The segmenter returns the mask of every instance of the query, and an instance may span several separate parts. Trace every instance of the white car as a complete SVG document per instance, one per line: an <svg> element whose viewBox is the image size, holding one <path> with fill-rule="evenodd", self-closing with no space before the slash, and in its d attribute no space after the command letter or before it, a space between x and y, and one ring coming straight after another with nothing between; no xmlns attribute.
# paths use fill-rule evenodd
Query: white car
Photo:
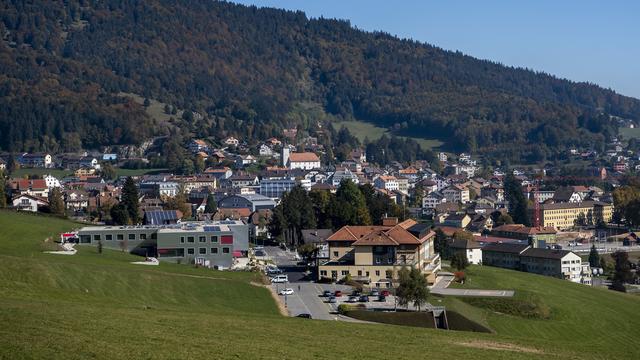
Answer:
<svg viewBox="0 0 640 360"><path fill-rule="evenodd" d="M278 275L272 278L271 277L271 282L274 283L284 283L288 282L288 275L284 274L286 275Z"/></svg>
<svg viewBox="0 0 640 360"><path fill-rule="evenodd" d="M282 290L279 292L279 295L292 295L294 292L295 291L291 288L287 288Z"/></svg>

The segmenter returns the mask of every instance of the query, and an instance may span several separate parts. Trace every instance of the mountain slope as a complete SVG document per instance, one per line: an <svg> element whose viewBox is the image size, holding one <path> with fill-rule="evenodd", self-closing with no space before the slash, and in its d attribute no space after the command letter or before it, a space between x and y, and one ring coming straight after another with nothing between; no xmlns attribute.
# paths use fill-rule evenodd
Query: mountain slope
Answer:
<svg viewBox="0 0 640 360"><path fill-rule="evenodd" d="M570 145L601 148L607 137L616 133L609 115L640 119L640 101L585 83L575 83L544 74L509 67L381 33L369 33L352 28L347 21L321 19L309 20L303 13L251 7L212 1L112 1L5 2L2 6L0 29L5 38L0 44L0 132L10 135L0 140L0 149L9 150L62 148L67 150L79 144L68 141L76 136L84 146L93 147L110 143L135 143L148 136L167 131L146 116L140 106L127 99L115 96L118 92L135 93L206 115L193 127L206 135L220 136L231 132L248 138L275 135L282 127L299 125L310 129L315 121L295 111L300 103L315 103L338 118L366 120L403 134L422 135L447 141L450 148L534 161L550 157Z"/></svg>

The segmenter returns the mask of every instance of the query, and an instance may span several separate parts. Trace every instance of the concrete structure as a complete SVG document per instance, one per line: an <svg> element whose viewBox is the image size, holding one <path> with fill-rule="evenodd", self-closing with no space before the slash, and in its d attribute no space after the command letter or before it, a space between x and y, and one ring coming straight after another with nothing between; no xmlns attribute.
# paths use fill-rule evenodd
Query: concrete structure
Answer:
<svg viewBox="0 0 640 360"><path fill-rule="evenodd" d="M288 159L285 166L291 169L301 169L306 170L319 169L321 166L319 157L315 153L307 152L302 153L291 153L288 155ZM284 147L283 149L283 160L284 158Z"/></svg>
<svg viewBox="0 0 640 360"><path fill-rule="evenodd" d="M527 227L522 224L505 224L492 229L491 233L493 236L523 240L527 241L531 246L538 248L545 248L549 244L555 244L557 231L552 227Z"/></svg>
<svg viewBox="0 0 640 360"><path fill-rule="evenodd" d="M431 283L435 282L435 277L441 266L439 254L435 253L433 244L436 234L427 227L412 220L397 223L397 219L386 219L382 226L345 226L330 236L327 240L329 247L329 260L319 265L318 270L319 278L330 278L336 281L349 275L352 279L378 287L391 287L397 279L398 271L405 267L414 267L419 269L427 276L427 280Z"/></svg>
<svg viewBox="0 0 640 360"><path fill-rule="evenodd" d="M520 254L530 247L529 245L508 243L491 243L486 245L482 249L482 259L483 265L493 266L516 270L520 269Z"/></svg>
<svg viewBox="0 0 640 360"><path fill-rule="evenodd" d="M240 221L222 221L218 222L196 222L162 226L91 226L80 229L77 234L81 244L97 245L99 241L106 248L126 250L136 254L148 256L156 256L162 261L197 263L201 265L219 269L229 268L232 264L234 256L238 257L244 255L248 250L248 226Z"/></svg>
<svg viewBox="0 0 640 360"><path fill-rule="evenodd" d="M276 206L276 202L270 198L259 194L246 194L244 195L232 195L224 198L218 201L218 208L248 208L252 212L263 209L272 209Z"/></svg>
<svg viewBox="0 0 640 360"><path fill-rule="evenodd" d="M546 227L553 227L560 230L571 229L577 226L587 226L610 222L613 214L613 205L608 203L592 201L585 201L576 203L565 203L543 204L540 207L540 225ZM533 213L530 214L533 218Z"/></svg>
<svg viewBox="0 0 640 360"><path fill-rule="evenodd" d="M591 270L588 262L582 262L581 257L570 251L563 250L541 249L529 248L522 253L520 257L521 270L527 272L554 277L586 285L591 285Z"/></svg>

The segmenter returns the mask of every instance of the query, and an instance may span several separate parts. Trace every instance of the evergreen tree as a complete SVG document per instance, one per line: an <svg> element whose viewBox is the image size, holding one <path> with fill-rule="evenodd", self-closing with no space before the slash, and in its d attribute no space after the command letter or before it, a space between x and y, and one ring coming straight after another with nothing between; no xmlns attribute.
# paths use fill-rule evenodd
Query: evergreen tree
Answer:
<svg viewBox="0 0 640 360"><path fill-rule="evenodd" d="M451 259L451 266L457 270L460 271L466 269L469 264L467 257L462 253L458 252L452 256Z"/></svg>
<svg viewBox="0 0 640 360"><path fill-rule="evenodd" d="M600 257L598 252L595 246L595 244L593 244L590 251L589 256L589 262L591 267L594 268L598 267L600 264Z"/></svg>
<svg viewBox="0 0 640 360"><path fill-rule="evenodd" d="M7 200L5 190L5 180L4 176L0 170L0 208L6 208L7 204Z"/></svg>
<svg viewBox="0 0 640 360"><path fill-rule="evenodd" d="M204 212L210 214L215 214L217 211L217 202L213 193L209 193L207 197L207 200Z"/></svg>
<svg viewBox="0 0 640 360"><path fill-rule="evenodd" d="M111 207L110 211L110 215L113 223L117 225L125 225L129 224L130 219L129 218L129 214L125 206L121 203Z"/></svg>
<svg viewBox="0 0 640 360"><path fill-rule="evenodd" d="M52 214L61 215L65 215L65 209L64 202L60 188L56 187L50 190L48 198L49 205L49 209Z"/></svg>
<svg viewBox="0 0 640 360"><path fill-rule="evenodd" d="M509 213L515 223L523 224L526 226L530 226L530 221L527 210L528 204L523 192L520 182L519 183L511 171L506 176L504 182L504 187L505 197L508 202Z"/></svg>
<svg viewBox="0 0 640 360"><path fill-rule="evenodd" d="M442 258L446 259L448 255L448 240L446 235L442 229L438 228L437 227L435 231L435 235L434 248L435 252L439 253Z"/></svg>
<svg viewBox="0 0 640 360"><path fill-rule="evenodd" d="M427 301L429 293L427 280L419 269L412 267L410 270L405 267L399 271L398 275L399 279L399 285L396 292L396 295L398 299L398 304L402 306L407 306L411 304L418 308L418 312Z"/></svg>
<svg viewBox="0 0 640 360"><path fill-rule="evenodd" d="M101 167L101 176L106 180L112 180L116 179L117 176L116 171L112 164L108 163L104 163Z"/></svg>
<svg viewBox="0 0 640 360"><path fill-rule="evenodd" d="M335 228L341 227L345 225L369 225L372 223L370 214L367 208L366 201L362 193L355 183L348 179L341 180L340 186L336 193L335 204L334 202L332 209Z"/></svg>
<svg viewBox="0 0 640 360"><path fill-rule="evenodd" d="M129 220L132 224L137 224L140 218L139 213L139 199L138 190L134 181L132 177L127 177L124 184L122 191L122 195L121 202L125 208L127 212Z"/></svg>
<svg viewBox="0 0 640 360"><path fill-rule="evenodd" d="M625 283L629 283L633 278L633 276L628 258L628 253L625 251L617 251L610 255L615 260L615 270L612 282L611 288L617 291L626 292Z"/></svg>

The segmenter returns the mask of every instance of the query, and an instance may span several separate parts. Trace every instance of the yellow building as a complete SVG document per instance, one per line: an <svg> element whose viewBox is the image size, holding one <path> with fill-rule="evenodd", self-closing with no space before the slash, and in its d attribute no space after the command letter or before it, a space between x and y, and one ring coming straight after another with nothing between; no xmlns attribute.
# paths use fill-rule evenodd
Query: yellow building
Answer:
<svg viewBox="0 0 640 360"><path fill-rule="evenodd" d="M397 219L385 219L383 226L344 226L327 239L329 247L329 260L319 266L319 278L330 278L336 281L349 275L354 280L372 285L376 287L391 287L393 282L397 277L398 271L405 267L415 267L421 270L426 275L428 282L433 283L437 272L441 267L439 255L434 252L434 244L435 234L428 226L409 220L397 224Z"/></svg>
<svg viewBox="0 0 640 360"><path fill-rule="evenodd" d="M543 227L553 227L560 230L567 230L581 225L585 226L596 225L601 222L607 223L611 221L613 210L613 205L608 203L592 201L583 201L585 202L544 204L540 205L540 222Z"/></svg>

